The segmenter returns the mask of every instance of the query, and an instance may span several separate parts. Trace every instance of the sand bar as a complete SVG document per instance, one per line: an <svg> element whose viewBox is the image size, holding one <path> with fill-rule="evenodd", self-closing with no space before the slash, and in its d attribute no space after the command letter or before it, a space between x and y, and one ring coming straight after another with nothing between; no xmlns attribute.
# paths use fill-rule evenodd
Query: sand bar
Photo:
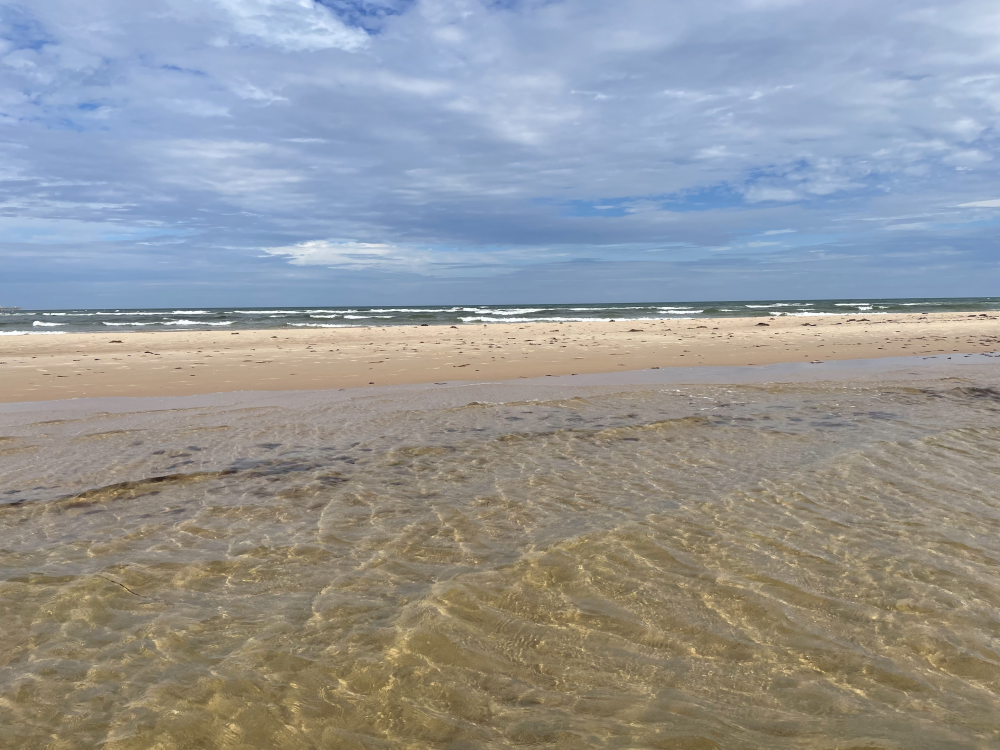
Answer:
<svg viewBox="0 0 1000 750"><path fill-rule="evenodd" d="M451 381L489 381L673 367L751 365L910 356L941 356L1000 351L1000 318L999 314L936 313L924 314L707 319L440 326L407 326L297 330L187 331L0 337L0 403L108 396L171 396L240 391L328 389Z"/></svg>

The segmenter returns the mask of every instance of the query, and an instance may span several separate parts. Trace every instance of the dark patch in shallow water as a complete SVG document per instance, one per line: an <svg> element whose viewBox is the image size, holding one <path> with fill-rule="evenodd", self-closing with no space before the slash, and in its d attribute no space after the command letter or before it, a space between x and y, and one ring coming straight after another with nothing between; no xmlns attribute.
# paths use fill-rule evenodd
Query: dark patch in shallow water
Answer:
<svg viewBox="0 0 1000 750"><path fill-rule="evenodd" d="M236 469L225 469L227 470L189 473L182 473L151 477L139 480L122 482L88 490L75 495L57 499L53 501L64 508L81 508L103 503L126 499L133 499L156 493L165 485L180 485L200 482L234 474Z"/></svg>

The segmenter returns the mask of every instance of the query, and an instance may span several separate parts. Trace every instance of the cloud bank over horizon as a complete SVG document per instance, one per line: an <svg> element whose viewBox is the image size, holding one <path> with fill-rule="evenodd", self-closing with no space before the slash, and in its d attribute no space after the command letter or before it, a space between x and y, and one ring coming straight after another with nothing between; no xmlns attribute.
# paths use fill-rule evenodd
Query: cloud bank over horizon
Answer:
<svg viewBox="0 0 1000 750"><path fill-rule="evenodd" d="M123 0L33 0L0 7L0 302L39 307L281 303L326 304L724 299L767 297L988 295L1000 289L1000 182L997 178L1000 111L1000 9L994 2L764 0L646 1L546 0L151 0L138 6Z"/></svg>

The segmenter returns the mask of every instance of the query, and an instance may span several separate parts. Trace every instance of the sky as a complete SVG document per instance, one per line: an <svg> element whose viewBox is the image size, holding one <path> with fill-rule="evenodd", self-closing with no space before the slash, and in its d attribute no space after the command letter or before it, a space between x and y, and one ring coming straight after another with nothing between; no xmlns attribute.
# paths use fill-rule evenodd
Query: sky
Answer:
<svg viewBox="0 0 1000 750"><path fill-rule="evenodd" d="M1000 295L1000 7L995 0L146 0L9 0L0 6L0 303L35 308L663 301L789 298Z"/></svg>

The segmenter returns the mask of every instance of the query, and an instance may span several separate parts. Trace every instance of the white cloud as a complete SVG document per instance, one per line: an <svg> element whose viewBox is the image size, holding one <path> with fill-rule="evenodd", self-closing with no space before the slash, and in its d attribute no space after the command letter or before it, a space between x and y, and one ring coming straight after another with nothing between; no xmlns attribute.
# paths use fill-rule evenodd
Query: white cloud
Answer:
<svg viewBox="0 0 1000 750"><path fill-rule="evenodd" d="M208 101L193 99L186 100L182 99L168 99L160 101L162 106L179 114L188 115L198 117L224 117L229 115L229 108L218 105Z"/></svg>
<svg viewBox="0 0 1000 750"><path fill-rule="evenodd" d="M958 120L951 125L951 129L961 140L970 141L974 140L980 136L986 128L983 125L972 118L963 118Z"/></svg>
<svg viewBox="0 0 1000 750"><path fill-rule="evenodd" d="M171 228L162 226L138 226L112 222L95 222L55 218L36 218L0 217L0 243L21 243L42 245L63 244L76 244L90 242L117 242L180 233Z"/></svg>
<svg viewBox="0 0 1000 750"><path fill-rule="evenodd" d="M992 161L993 157L989 154L983 151L976 149L968 149L958 150L956 149L944 157L943 161L948 164L952 165L959 169L969 169L986 163Z"/></svg>
<svg viewBox="0 0 1000 750"><path fill-rule="evenodd" d="M732 157L732 155L727 146L723 145L717 145L700 149L696 154L696 158L701 159L719 159Z"/></svg>
<svg viewBox="0 0 1000 750"><path fill-rule="evenodd" d="M801 196L793 190L785 188L758 186L753 186L747 190L744 194L745 199L751 203L770 201L779 202L788 202L801 200Z"/></svg>
<svg viewBox="0 0 1000 750"><path fill-rule="evenodd" d="M931 224L924 222L917 222L913 223L897 224L883 227L884 230L891 231L913 231L924 230L930 228Z"/></svg>
<svg viewBox="0 0 1000 750"><path fill-rule="evenodd" d="M287 190L304 179L302 172L288 167L279 148L267 143L236 141L186 140L158 145L157 153L166 158L152 166L164 182L197 190L207 190L239 202L243 205L265 203L273 208L288 199Z"/></svg>
<svg viewBox="0 0 1000 750"><path fill-rule="evenodd" d="M966 208L966 207L977 208L1000 208L1000 199L996 199L994 200L988 200L964 203L958 205L957 207L961 207Z"/></svg>
<svg viewBox="0 0 1000 750"><path fill-rule="evenodd" d="M338 241L315 240L282 247L263 248L266 254L288 257L293 265L320 265L352 270L366 270L375 268L382 270L411 271L426 264L426 255L408 248L382 243L367 243L355 241Z"/></svg>
<svg viewBox="0 0 1000 750"><path fill-rule="evenodd" d="M558 253L525 252L520 250L471 251L387 243L371 243L352 240L312 240L287 246L264 248L265 254L287 258L291 264L302 266L320 266L353 271L378 271L400 273L414 273L427 276L475 276L509 272L526 263L555 259L559 257Z"/></svg>
<svg viewBox="0 0 1000 750"><path fill-rule="evenodd" d="M995 191L996 122L1000 121L1000 51L990 24L996 0L926 0L917 13L909 0L838 4L777 0L489 2L485 0L190 0L149 0L140 6L123 0L40 0L0 11L0 119L7 137L0 145L0 210L28 219L194 228L186 251L201 263L224 248L274 246L272 254L315 269L398 270L423 274L491 274L553 258L552 247L607 262L670 240L692 249L742 246L754 226L782 227L753 238L797 231L810 237L849 234L868 249L916 241L899 230L918 227L928 238L947 222L953 233L958 209L926 226L935 210ZM385 244L323 241L314 238L384 238ZM996 247L989 232L968 222L960 231L982 231L982 247ZM998 209L997 200L962 203L961 208ZM254 261L225 250L235 269ZM681 245L656 254L657 259L682 257ZM81 247L101 235L81 231ZM624 210L579 211L596 205Z"/></svg>
<svg viewBox="0 0 1000 750"><path fill-rule="evenodd" d="M363 30L349 27L340 20L326 7L312 0L213 0L229 15L233 29L239 37L290 52L314 51L333 48L345 50L355 50L367 44L368 36Z"/></svg>
<svg viewBox="0 0 1000 750"><path fill-rule="evenodd" d="M265 90L245 81L240 81L232 84L232 91L242 99L260 102L268 105L278 102L288 102L287 97L282 96L271 91Z"/></svg>

